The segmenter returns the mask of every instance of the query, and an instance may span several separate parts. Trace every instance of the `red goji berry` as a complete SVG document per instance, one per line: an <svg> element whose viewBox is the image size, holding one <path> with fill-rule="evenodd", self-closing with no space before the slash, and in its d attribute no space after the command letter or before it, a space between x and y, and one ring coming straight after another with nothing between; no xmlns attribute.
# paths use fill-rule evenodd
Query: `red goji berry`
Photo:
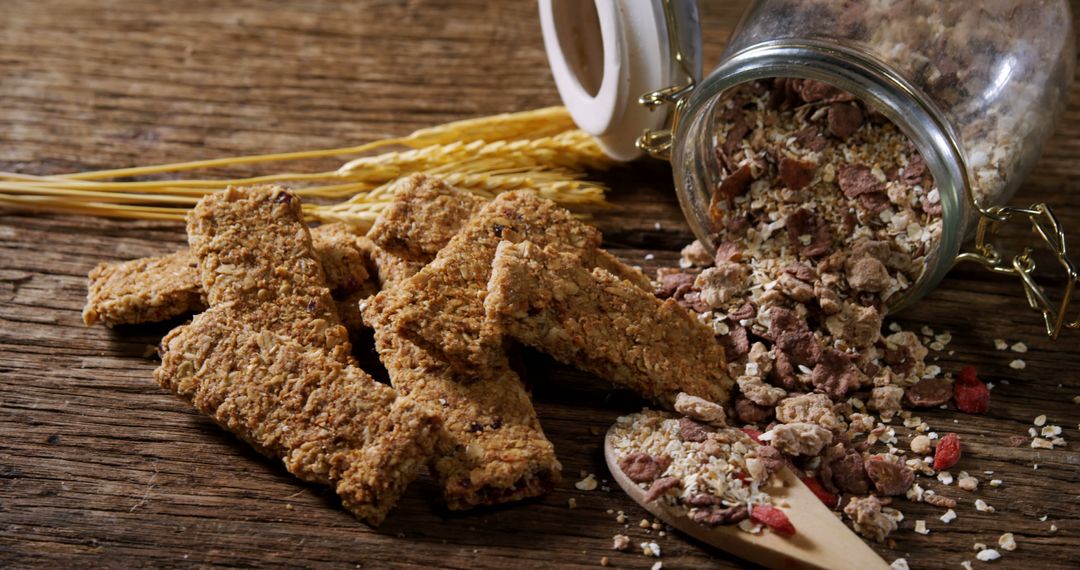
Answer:
<svg viewBox="0 0 1080 570"><path fill-rule="evenodd" d="M816 477L811 477L808 476L799 478L827 507L834 508L839 504L839 497L825 489Z"/></svg>
<svg viewBox="0 0 1080 570"><path fill-rule="evenodd" d="M758 430L751 428L744 428L741 428L741 432L742 431L753 439L756 443L760 444L762 443L759 438L762 434L762 432Z"/></svg>
<svg viewBox="0 0 1080 570"><path fill-rule="evenodd" d="M756 505L751 508L750 518L756 522L763 524L780 534L786 536L793 536L797 533L795 528L785 513L778 508L768 505Z"/></svg>
<svg viewBox="0 0 1080 570"><path fill-rule="evenodd" d="M960 372L954 384L954 398L958 409L966 413L979 414L987 412L989 407L990 392L987 386L977 377L975 368L971 366L965 366Z"/></svg>
<svg viewBox="0 0 1080 570"><path fill-rule="evenodd" d="M958 435L954 433L949 433L940 440L937 446L934 457L933 468L938 471L947 469L955 465L959 460L961 456L961 450L960 441Z"/></svg>

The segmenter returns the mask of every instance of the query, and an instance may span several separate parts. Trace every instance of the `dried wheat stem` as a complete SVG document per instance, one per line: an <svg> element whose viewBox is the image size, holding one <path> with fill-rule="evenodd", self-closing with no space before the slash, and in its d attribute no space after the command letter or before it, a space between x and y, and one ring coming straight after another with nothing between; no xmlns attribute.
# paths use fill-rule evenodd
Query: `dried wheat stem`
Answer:
<svg viewBox="0 0 1080 570"><path fill-rule="evenodd" d="M525 112L504 114L458 121L416 131L405 137L382 139L361 145L341 148L224 158L68 174L53 177L72 180L96 180L233 166L245 164L316 158L356 154L395 145L418 147L461 141L484 140L492 141L497 140L550 136L573 128L573 123L564 107L550 107Z"/></svg>

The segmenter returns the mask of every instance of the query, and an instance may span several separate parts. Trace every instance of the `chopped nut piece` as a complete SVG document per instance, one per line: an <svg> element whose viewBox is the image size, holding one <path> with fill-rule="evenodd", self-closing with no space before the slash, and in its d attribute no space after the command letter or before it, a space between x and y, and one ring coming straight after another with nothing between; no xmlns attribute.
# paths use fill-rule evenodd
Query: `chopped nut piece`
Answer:
<svg viewBox="0 0 1080 570"><path fill-rule="evenodd" d="M1047 418L1045 414L1041 414L1034 419L1034 425L1040 427L1045 425L1047 420Z"/></svg>
<svg viewBox="0 0 1080 570"><path fill-rule="evenodd" d="M873 496L853 498L844 509L844 513L852 520L855 530L864 537L873 539L879 542L884 542L885 537L897 528L897 524L893 519L882 513L880 500Z"/></svg>
<svg viewBox="0 0 1080 570"><path fill-rule="evenodd" d="M1017 342L1010 346L1010 348L1013 352L1022 353L1026 353L1028 350L1027 346L1022 342Z"/></svg>
<svg viewBox="0 0 1080 570"><path fill-rule="evenodd" d="M930 439L924 435L919 435L911 440L910 449L915 453L921 455L926 455L932 451L932 444Z"/></svg>
<svg viewBox="0 0 1080 570"><path fill-rule="evenodd" d="M968 476L970 477L961 477L958 481L958 487L966 491L975 491L978 486L978 481L976 478Z"/></svg>
<svg viewBox="0 0 1080 570"><path fill-rule="evenodd" d="M575 487L579 490L587 491L591 491L596 489L598 485L597 481L594 474L590 473L583 479L575 483Z"/></svg>
<svg viewBox="0 0 1080 570"><path fill-rule="evenodd" d="M759 438L763 441L768 441L776 448L786 454L794 456L817 456L824 447L832 443L833 437L832 433L822 426L815 424L798 422L789 424L781 424L774 427Z"/></svg>
<svg viewBox="0 0 1080 570"><path fill-rule="evenodd" d="M676 398L674 405L676 411L696 420L709 423L723 424L726 418L723 407L718 404L708 401L702 398L684 393L679 393Z"/></svg>
<svg viewBox="0 0 1080 570"><path fill-rule="evenodd" d="M947 524L956 519L957 515L954 510L951 508L945 512L939 519L943 522Z"/></svg>
<svg viewBox="0 0 1080 570"><path fill-rule="evenodd" d="M987 512L991 513L996 512L994 508L981 499L976 499L975 504L976 510L982 512Z"/></svg>
<svg viewBox="0 0 1080 570"><path fill-rule="evenodd" d="M925 520L916 520L915 522L914 531L919 534L926 535L930 532L926 525Z"/></svg>
<svg viewBox="0 0 1080 570"><path fill-rule="evenodd" d="M976 554L976 558L981 561L987 562L999 559L1001 557L1000 553L996 550L992 549L986 549L982 550Z"/></svg>
<svg viewBox="0 0 1080 570"><path fill-rule="evenodd" d="M1010 362L1009 367L1016 370L1022 370L1026 368L1026 362L1021 359L1016 359Z"/></svg>
<svg viewBox="0 0 1080 570"><path fill-rule="evenodd" d="M630 544L630 540L629 536L621 534L617 534L613 536L613 541L612 550L623 551L627 550Z"/></svg>
<svg viewBox="0 0 1080 570"><path fill-rule="evenodd" d="M1003 549L1007 551L1012 551L1016 550L1017 546L1013 533L1004 533L999 537L998 542L999 546Z"/></svg>

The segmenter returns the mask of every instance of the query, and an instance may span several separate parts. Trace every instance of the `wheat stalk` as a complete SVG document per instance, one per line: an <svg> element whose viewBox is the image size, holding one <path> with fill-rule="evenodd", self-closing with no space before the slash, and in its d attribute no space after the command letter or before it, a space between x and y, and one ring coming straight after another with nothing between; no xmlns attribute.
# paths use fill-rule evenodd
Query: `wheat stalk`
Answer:
<svg viewBox="0 0 1080 570"><path fill-rule="evenodd" d="M590 136L573 128L563 107L460 121L414 132L406 138L377 141L360 147L236 158L52 176L0 173L0 205L128 218L179 219L200 197L232 185L285 183L306 200L305 211L310 219L324 221L347 221L360 228L366 228L391 199L395 180L420 171L488 200L504 190L526 189L567 206L604 203L604 186L580 180L588 170L602 170L613 164ZM370 150L390 144L416 147L353 159L334 171L307 173L288 172L223 180L208 179L117 181L106 178L180 171L209 166L219 166ZM335 204L319 204L319 200L345 200Z"/></svg>
<svg viewBox="0 0 1080 570"><path fill-rule="evenodd" d="M317 150L245 156L77 173L48 177L75 180L96 180L225 167L256 163L274 162L358 154L395 145L405 146L414 148L463 141L483 140L490 141L551 136L575 128L572 120L564 107L550 107L517 113L509 113L463 120L418 130L404 137L383 139L356 146ZM0 176L11 176L9 172Z"/></svg>

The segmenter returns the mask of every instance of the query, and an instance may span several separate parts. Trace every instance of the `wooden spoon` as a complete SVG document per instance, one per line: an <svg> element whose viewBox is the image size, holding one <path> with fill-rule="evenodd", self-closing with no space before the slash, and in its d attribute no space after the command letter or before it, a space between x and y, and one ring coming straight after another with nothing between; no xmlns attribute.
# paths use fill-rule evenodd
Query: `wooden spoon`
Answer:
<svg viewBox="0 0 1080 570"><path fill-rule="evenodd" d="M711 527L693 522L663 501L644 502L645 491L627 477L618 464L612 445L612 433L610 429L605 439L605 459L614 479L632 499L665 523L699 540L745 559L773 569L856 570L889 570L890 566L864 542L839 520L836 514L827 507L786 466L773 476L784 484L772 486L765 491L775 498L796 529L796 535L787 538L765 528L758 534L748 533L733 525Z"/></svg>

